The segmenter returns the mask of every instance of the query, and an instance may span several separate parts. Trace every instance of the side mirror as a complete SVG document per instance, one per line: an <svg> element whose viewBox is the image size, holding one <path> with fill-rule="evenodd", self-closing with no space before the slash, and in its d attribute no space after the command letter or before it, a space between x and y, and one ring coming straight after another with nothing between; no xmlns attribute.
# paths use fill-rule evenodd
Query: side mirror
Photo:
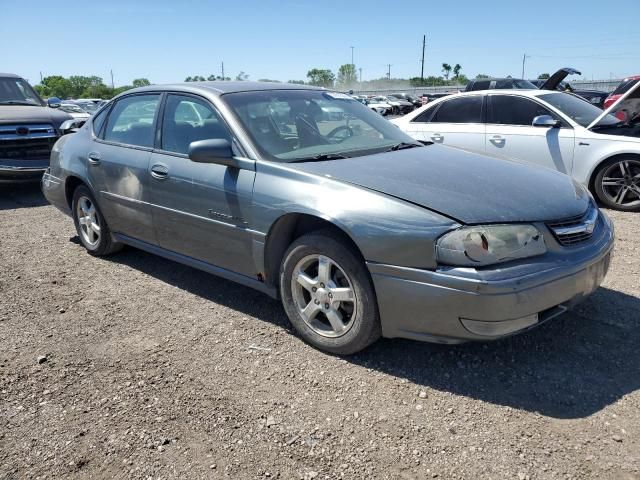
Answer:
<svg viewBox="0 0 640 480"><path fill-rule="evenodd" d="M551 128L561 128L561 122L555 119L549 115L541 115L535 117L532 122L532 126L536 127Z"/></svg>
<svg viewBox="0 0 640 480"><path fill-rule="evenodd" d="M61 100L57 97L52 97L47 100L47 105L51 108L59 108L61 105Z"/></svg>
<svg viewBox="0 0 640 480"><path fill-rule="evenodd" d="M63 122L60 126L60 130L63 135L71 133L75 133L87 122L84 120L75 119L71 119Z"/></svg>
<svg viewBox="0 0 640 480"><path fill-rule="evenodd" d="M209 139L192 142L189 146L188 156L192 162L217 164L240 169L255 170L255 161L248 159L234 156L231 143L227 140L223 139Z"/></svg>

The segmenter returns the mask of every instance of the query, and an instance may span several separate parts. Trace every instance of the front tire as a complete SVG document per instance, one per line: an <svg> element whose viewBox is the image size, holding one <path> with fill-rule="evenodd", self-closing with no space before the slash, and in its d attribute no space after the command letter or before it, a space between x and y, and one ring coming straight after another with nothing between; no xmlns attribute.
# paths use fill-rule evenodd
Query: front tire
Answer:
<svg viewBox="0 0 640 480"><path fill-rule="evenodd" d="M333 354L348 355L362 350L382 336L376 299L370 276L361 258L347 242L329 229L304 235L295 241L285 254L280 273L280 291L284 308L292 324L305 341L319 349Z"/></svg>
<svg viewBox="0 0 640 480"><path fill-rule="evenodd" d="M122 248L121 244L112 240L109 228L99 208L91 191L84 185L79 185L74 192L72 202L72 213L75 226L81 243L90 254L97 256L103 256L116 252Z"/></svg>
<svg viewBox="0 0 640 480"><path fill-rule="evenodd" d="M594 183L594 188L596 195L601 203L606 206L613 209L624 211L636 212L640 211L640 160L635 158L616 158L605 162L599 169L596 175Z"/></svg>

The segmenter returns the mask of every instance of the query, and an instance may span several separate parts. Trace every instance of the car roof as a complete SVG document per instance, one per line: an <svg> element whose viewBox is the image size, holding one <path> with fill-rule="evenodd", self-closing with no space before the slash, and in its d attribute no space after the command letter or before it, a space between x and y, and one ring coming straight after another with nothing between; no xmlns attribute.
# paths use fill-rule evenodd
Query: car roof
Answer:
<svg viewBox="0 0 640 480"><path fill-rule="evenodd" d="M279 90L327 90L325 88L308 85L291 84L287 83L265 82L237 81L207 81L203 82L186 82L162 85L155 85L128 90L125 93L153 92L157 91L176 90L189 91L200 90L217 96L229 93L256 91Z"/></svg>

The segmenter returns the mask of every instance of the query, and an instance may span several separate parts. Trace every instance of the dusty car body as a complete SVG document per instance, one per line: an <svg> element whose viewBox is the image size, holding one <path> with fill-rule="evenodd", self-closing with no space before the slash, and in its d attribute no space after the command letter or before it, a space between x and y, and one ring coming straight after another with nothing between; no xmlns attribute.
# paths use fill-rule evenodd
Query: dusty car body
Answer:
<svg viewBox="0 0 640 480"><path fill-rule="evenodd" d="M595 205L588 192L564 174L435 145L422 146L348 95L310 87L244 82L213 82L146 87L122 94L95 115L77 133L63 137L54 148L50 170L43 178L42 189L49 202L73 217L82 245L95 256L111 253L124 243L232 280L280 298L292 324L307 342L330 353L347 354L361 350L381 336L447 343L495 339L534 327L564 312L596 289L607 272L613 241L612 223ZM317 120L307 113L327 105L343 110L342 120ZM182 105L195 103L204 120L183 120Z"/></svg>

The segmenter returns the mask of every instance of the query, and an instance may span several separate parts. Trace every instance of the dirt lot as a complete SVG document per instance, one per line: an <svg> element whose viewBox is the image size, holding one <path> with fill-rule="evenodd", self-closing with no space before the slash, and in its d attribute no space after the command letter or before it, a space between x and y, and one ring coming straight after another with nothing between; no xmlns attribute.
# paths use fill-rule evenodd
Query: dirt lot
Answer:
<svg viewBox="0 0 640 480"><path fill-rule="evenodd" d="M291 330L280 304L251 290L130 248L106 260L89 257L78 243L71 220L46 204L36 187L0 191L0 478L235 478L328 479L345 478L640 479L640 273L639 216L609 212L616 224L617 242L612 268L602 288L577 310L528 334L498 342L450 347L384 339L362 354L343 359L322 354L301 342Z"/></svg>

